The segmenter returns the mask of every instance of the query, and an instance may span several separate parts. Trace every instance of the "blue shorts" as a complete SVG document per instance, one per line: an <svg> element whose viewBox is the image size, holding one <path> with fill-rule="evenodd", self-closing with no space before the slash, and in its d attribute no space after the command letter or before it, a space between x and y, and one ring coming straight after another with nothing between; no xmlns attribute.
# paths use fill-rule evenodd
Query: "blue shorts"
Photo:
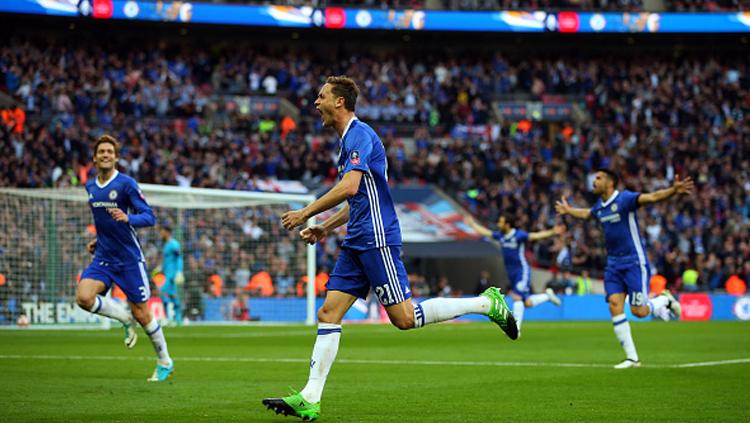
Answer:
<svg viewBox="0 0 750 423"><path fill-rule="evenodd" d="M151 295L149 280L145 263L141 262L124 265L115 265L100 261L94 261L81 273L81 280L86 279L91 279L103 282L106 286L108 291L111 287L112 283L116 284L125 294L128 300L133 303L142 303L147 302Z"/></svg>
<svg viewBox="0 0 750 423"><path fill-rule="evenodd" d="M651 273L649 264L640 264L636 263L629 265L608 265L605 270L604 283L606 295L606 300L611 294L623 293L627 293L630 305L638 307L646 305L648 301L649 284Z"/></svg>
<svg viewBox="0 0 750 423"><path fill-rule="evenodd" d="M367 297L372 286L379 300L384 306L388 306L400 303L411 297L406 270L400 258L400 247L392 246L365 250L356 250L348 248L342 248L327 284L327 289L344 292L363 299Z"/></svg>
<svg viewBox="0 0 750 423"><path fill-rule="evenodd" d="M508 270L508 275L510 282L510 289L524 300L531 295L530 279L530 272L521 270L518 271Z"/></svg>

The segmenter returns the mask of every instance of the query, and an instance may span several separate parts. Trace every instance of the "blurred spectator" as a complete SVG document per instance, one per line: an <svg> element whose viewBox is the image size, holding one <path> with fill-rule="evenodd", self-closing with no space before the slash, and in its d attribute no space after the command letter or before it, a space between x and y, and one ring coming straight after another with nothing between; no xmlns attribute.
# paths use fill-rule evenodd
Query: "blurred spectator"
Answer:
<svg viewBox="0 0 750 423"><path fill-rule="evenodd" d="M474 295L478 295L482 294L485 290L493 285L490 279L490 273L484 269L480 274L480 277L474 290Z"/></svg>
<svg viewBox="0 0 750 423"><path fill-rule="evenodd" d="M576 281L577 295L588 295L592 293L592 282L588 272L589 271L583 270L581 274L577 277Z"/></svg>
<svg viewBox="0 0 750 423"><path fill-rule="evenodd" d="M740 296L744 295L747 291L747 285L738 275L734 274L727 279L726 284L726 289L727 293L731 295Z"/></svg>
<svg viewBox="0 0 750 423"><path fill-rule="evenodd" d="M448 278L444 276L440 276L438 280L437 287L437 297L450 297L454 295L453 289L449 283Z"/></svg>
<svg viewBox="0 0 750 423"><path fill-rule="evenodd" d="M694 292L698 291L698 285L699 273L694 269L688 269L683 272L682 279L682 289L687 292Z"/></svg>
<svg viewBox="0 0 750 423"><path fill-rule="evenodd" d="M266 297L273 296L274 292L274 288L270 274L264 270L253 275L244 288L245 291L254 295Z"/></svg>
<svg viewBox="0 0 750 423"><path fill-rule="evenodd" d="M238 289L238 291L234 300L231 305L231 312L232 320L241 321L250 321L250 316L248 304L248 299L245 293L244 293Z"/></svg>

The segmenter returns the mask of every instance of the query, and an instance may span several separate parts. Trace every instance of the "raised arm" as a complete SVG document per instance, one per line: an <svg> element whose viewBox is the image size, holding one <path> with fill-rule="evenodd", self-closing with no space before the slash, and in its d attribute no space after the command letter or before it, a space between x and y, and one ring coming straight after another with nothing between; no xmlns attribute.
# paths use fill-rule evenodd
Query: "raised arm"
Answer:
<svg viewBox="0 0 750 423"><path fill-rule="evenodd" d="M590 219L591 215L590 209L579 208L575 208L569 205L566 199L563 196L560 201L556 202L555 207L556 211L560 216L569 215L576 218L581 219Z"/></svg>
<svg viewBox="0 0 750 423"><path fill-rule="evenodd" d="M464 223L471 227L481 235L485 237L492 237L493 232L489 229L478 223L472 218L472 217L468 216L464 218Z"/></svg>
<svg viewBox="0 0 750 423"><path fill-rule="evenodd" d="M644 205L654 203L666 200L677 194L690 194L692 191L694 186L692 178L688 175L684 180L680 180L679 176L675 175L674 181L671 187L650 193L643 193L638 198L638 205Z"/></svg>
<svg viewBox="0 0 750 423"><path fill-rule="evenodd" d="M552 228L546 230L534 232L529 233L529 240L534 241L541 240L555 236L561 235L566 231L566 227L563 225L557 225Z"/></svg>

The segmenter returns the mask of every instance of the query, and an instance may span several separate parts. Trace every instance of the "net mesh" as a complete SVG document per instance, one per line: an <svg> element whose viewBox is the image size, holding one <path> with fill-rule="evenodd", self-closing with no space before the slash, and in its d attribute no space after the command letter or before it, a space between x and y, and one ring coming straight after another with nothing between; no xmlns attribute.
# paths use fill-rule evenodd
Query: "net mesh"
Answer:
<svg viewBox="0 0 750 423"><path fill-rule="evenodd" d="M141 185L142 190L158 219L157 228L143 228L136 230L147 261L152 288L151 308L159 318L183 321L269 320L274 321L305 321L308 312L304 280L308 270L310 252L294 233L285 231L279 223L282 212L304 205L302 198L287 195L259 194ZM31 190L7 188L0 190L0 325L16 324L23 315L33 325L89 325L102 323L99 317L82 310L75 305L75 290L81 273L92 260L85 246L96 234L85 191L81 188ZM169 225L181 246L184 263L184 283L176 286L176 295L181 306L176 309L161 290L166 279L161 273L163 241L159 234L158 225ZM125 297L119 289L112 288L112 297L124 301Z"/></svg>

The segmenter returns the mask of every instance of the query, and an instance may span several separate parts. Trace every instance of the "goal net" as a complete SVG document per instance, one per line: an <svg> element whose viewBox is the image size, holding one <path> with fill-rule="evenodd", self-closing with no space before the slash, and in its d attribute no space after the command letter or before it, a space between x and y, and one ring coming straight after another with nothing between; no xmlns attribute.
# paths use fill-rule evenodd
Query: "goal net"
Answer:
<svg viewBox="0 0 750 423"><path fill-rule="evenodd" d="M280 224L280 215L291 208L300 208L314 200L313 195L249 192L140 184L141 190L157 216L157 227L139 228L137 233L147 261L152 291L149 306L156 317L179 324L196 322L223 323L234 321L297 322L313 323L315 319L315 286L305 282L315 280L315 248L300 241L295 231L288 232ZM81 310L75 303L76 286L82 272L92 259L85 246L96 234L85 190L80 188L32 189L0 188L0 326L23 325L65 327L108 326L110 320ZM163 243L159 232L160 224L172 227L172 235L181 245L184 281L175 289L182 306L177 311L171 301L163 301L164 274L160 273ZM125 302L124 293L113 287L108 295Z"/></svg>

